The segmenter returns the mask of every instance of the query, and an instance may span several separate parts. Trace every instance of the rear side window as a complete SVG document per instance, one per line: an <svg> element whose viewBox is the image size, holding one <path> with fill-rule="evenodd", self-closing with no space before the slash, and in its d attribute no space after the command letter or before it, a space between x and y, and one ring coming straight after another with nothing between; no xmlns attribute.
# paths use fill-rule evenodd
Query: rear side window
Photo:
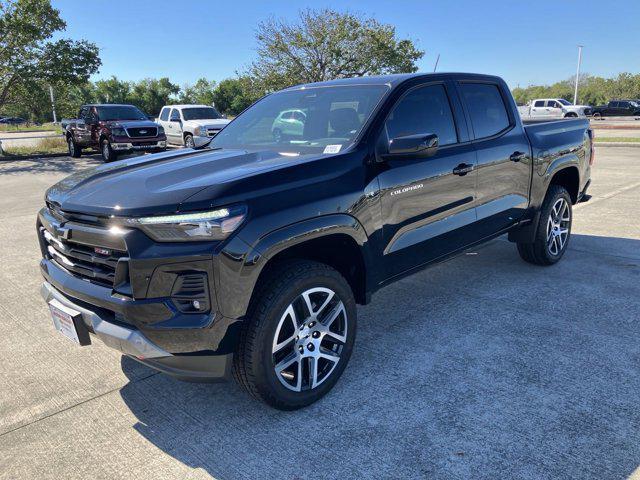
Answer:
<svg viewBox="0 0 640 480"><path fill-rule="evenodd" d="M510 127L510 122L507 110L497 85L491 84L469 83L462 83L461 88L462 94L469 113L476 138L482 138L495 135Z"/></svg>
<svg viewBox="0 0 640 480"><path fill-rule="evenodd" d="M166 107L162 109L160 116L160 120L165 121L167 121L169 117L169 108L166 108Z"/></svg>
<svg viewBox="0 0 640 480"><path fill-rule="evenodd" d="M416 134L438 134L440 146L456 143L458 139L453 116L446 91L443 85L431 85L416 88L404 96L396 105L386 121L386 126L389 139Z"/></svg>
<svg viewBox="0 0 640 480"><path fill-rule="evenodd" d="M534 107L544 107L544 102L543 100L539 100L534 103Z"/></svg>

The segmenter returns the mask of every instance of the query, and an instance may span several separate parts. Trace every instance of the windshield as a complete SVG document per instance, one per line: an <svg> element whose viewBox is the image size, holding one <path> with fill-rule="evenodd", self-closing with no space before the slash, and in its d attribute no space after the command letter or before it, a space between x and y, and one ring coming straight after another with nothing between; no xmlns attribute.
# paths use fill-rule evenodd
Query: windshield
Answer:
<svg viewBox="0 0 640 480"><path fill-rule="evenodd" d="M128 106L103 106L97 107L98 116L100 120L104 121L117 120L147 120L147 116L134 106Z"/></svg>
<svg viewBox="0 0 640 480"><path fill-rule="evenodd" d="M193 107L191 108L183 108L182 112L184 120L191 120L214 119L219 119L223 117L215 108L211 107Z"/></svg>
<svg viewBox="0 0 640 480"><path fill-rule="evenodd" d="M558 101L564 105L571 105L573 104L568 101L564 99L559 99Z"/></svg>
<svg viewBox="0 0 640 480"><path fill-rule="evenodd" d="M218 134L211 143L212 148L265 149L296 154L315 153L336 153L347 148L355 139L376 106L390 88L384 85L350 85L346 86L315 87L284 91L266 96L239 116Z"/></svg>

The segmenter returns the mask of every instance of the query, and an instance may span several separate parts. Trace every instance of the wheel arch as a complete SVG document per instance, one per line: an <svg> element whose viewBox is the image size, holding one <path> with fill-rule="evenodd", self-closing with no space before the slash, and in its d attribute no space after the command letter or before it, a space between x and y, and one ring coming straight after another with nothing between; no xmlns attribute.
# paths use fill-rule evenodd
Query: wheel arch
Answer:
<svg viewBox="0 0 640 480"><path fill-rule="evenodd" d="M580 176L578 167L574 165L568 165L559 169L554 173L549 182L547 188L547 192L551 185L559 185L565 188L569 193L573 204L577 204L580 185Z"/></svg>
<svg viewBox="0 0 640 480"><path fill-rule="evenodd" d="M224 266L218 284L220 291L218 301L222 314L227 317L238 318L244 316L270 273L283 262L293 259L312 260L329 265L340 273L350 285L357 303L366 304L371 300L371 264L368 239L364 229L356 219L346 214L337 214L324 216L300 222L275 230L259 239L244 256L243 265L233 271Z"/></svg>

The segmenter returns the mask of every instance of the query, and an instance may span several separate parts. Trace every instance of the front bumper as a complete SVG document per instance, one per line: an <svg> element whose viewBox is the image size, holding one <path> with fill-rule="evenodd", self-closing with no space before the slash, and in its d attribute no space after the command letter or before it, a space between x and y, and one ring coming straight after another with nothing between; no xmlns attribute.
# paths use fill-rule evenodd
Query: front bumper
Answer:
<svg viewBox="0 0 640 480"><path fill-rule="evenodd" d="M55 299L63 305L73 310L80 312L84 324L88 331L103 342L107 346L133 358L150 367L173 376L179 379L189 381L214 381L227 379L230 375L233 354L212 355L204 353L200 354L172 354L161 348L144 335L142 331L112 322L99 313L98 309L93 310L67 297L49 283L45 281L41 288L41 295L47 303Z"/></svg>
<svg viewBox="0 0 640 480"><path fill-rule="evenodd" d="M112 149L116 151L150 151L164 149L166 148L166 140L161 141L142 141L138 142L134 141L122 142L112 142L111 145Z"/></svg>

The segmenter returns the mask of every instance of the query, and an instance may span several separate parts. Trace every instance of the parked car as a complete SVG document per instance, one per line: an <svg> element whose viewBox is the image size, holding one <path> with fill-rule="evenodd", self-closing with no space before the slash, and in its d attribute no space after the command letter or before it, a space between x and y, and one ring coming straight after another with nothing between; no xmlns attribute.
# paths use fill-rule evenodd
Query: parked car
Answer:
<svg viewBox="0 0 640 480"><path fill-rule="evenodd" d="M24 118L18 117L6 117L1 119L0 120L0 124L14 125L18 125L27 123L27 122Z"/></svg>
<svg viewBox="0 0 640 480"><path fill-rule="evenodd" d="M169 143L179 145L183 145L192 148L195 146L194 137L213 137L225 126L229 123L214 107L205 105L168 105L162 108L160 115L157 121L165 129Z"/></svg>
<svg viewBox="0 0 640 480"><path fill-rule="evenodd" d="M283 138L298 137L302 136L304 127L306 120L306 114L303 110L297 109L290 109L282 112L277 116L272 125L271 131L273 137L276 142L280 142Z"/></svg>
<svg viewBox="0 0 640 480"><path fill-rule="evenodd" d="M640 117L640 102L636 100L612 100L606 105L597 106L593 108L593 118L601 118L607 116L631 116Z"/></svg>
<svg viewBox="0 0 640 480"><path fill-rule="evenodd" d="M570 118L583 117L591 114L591 107L586 105L575 105L564 99L558 97L553 99L535 99L530 102L524 107L518 107L519 112L523 118Z"/></svg>
<svg viewBox="0 0 640 480"><path fill-rule="evenodd" d="M36 223L42 251L43 294L58 330L82 346L96 339L155 369L186 380L220 380L233 376L250 394L279 409L297 409L318 400L334 386L349 361L357 331L356 304L367 304L376 290L425 267L507 232L523 260L538 265L553 265L561 259L570 240L574 204L587 198L593 155L591 133L587 119L524 125L505 81L495 76L439 73L362 77L293 87L266 96L236 118L212 140L207 148L154 155L78 172L49 189ZM274 139L269 130L282 112L306 111L306 129Z"/></svg>
<svg viewBox="0 0 640 480"><path fill-rule="evenodd" d="M146 115L133 105L113 104L90 104L81 106L78 119L65 120L65 134L69 150L69 155L75 158L80 157L84 149L99 150L105 162L115 161L120 154L140 151L147 152L159 152L165 150L167 138L162 127L148 119Z"/></svg>

